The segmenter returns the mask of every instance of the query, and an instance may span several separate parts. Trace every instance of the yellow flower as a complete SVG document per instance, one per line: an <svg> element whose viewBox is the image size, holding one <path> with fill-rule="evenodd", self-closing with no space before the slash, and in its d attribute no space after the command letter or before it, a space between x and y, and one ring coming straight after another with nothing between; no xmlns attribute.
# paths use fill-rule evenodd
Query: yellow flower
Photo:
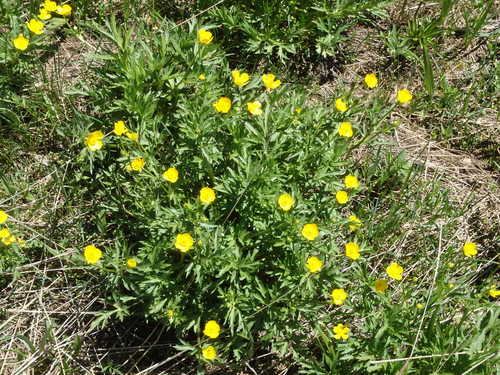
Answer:
<svg viewBox="0 0 500 375"><path fill-rule="evenodd" d="M198 41L203 44L209 44L212 42L213 38L212 32L201 29L199 30L198 31Z"/></svg>
<svg viewBox="0 0 500 375"><path fill-rule="evenodd" d="M395 263L391 263L386 269L388 276L396 280L402 280L402 274L404 271L402 267L399 264Z"/></svg>
<svg viewBox="0 0 500 375"><path fill-rule="evenodd" d="M315 239L319 234L318 226L316 224L312 223L308 224L305 224L301 232L302 234L306 239L311 241Z"/></svg>
<svg viewBox="0 0 500 375"><path fill-rule="evenodd" d="M493 298L498 298L496 297L500 296L500 291L496 290L496 288L495 287L491 287L493 288L488 291L489 295Z"/></svg>
<svg viewBox="0 0 500 375"><path fill-rule="evenodd" d="M237 70L232 72L232 76L234 84L240 87L242 87L248 84L249 83L250 77L247 73L239 73L241 72Z"/></svg>
<svg viewBox="0 0 500 375"><path fill-rule="evenodd" d="M309 272L314 273L319 272L323 265L323 262L318 258L314 256L312 256L308 258L306 262L306 266L309 271Z"/></svg>
<svg viewBox="0 0 500 375"><path fill-rule="evenodd" d="M127 170L138 171L142 171L145 165L145 159L140 157L133 159L127 166Z"/></svg>
<svg viewBox="0 0 500 375"><path fill-rule="evenodd" d="M418 309L423 309L424 307L424 305L420 303L417 303L415 307Z"/></svg>
<svg viewBox="0 0 500 375"><path fill-rule="evenodd" d="M84 248L84 256L88 264L94 264L96 263L101 259L102 255L102 251L93 245L89 245Z"/></svg>
<svg viewBox="0 0 500 375"><path fill-rule="evenodd" d="M52 17L50 13L47 9L43 8L41 8L39 14L38 13L38 18L42 20L47 20L51 18Z"/></svg>
<svg viewBox="0 0 500 375"><path fill-rule="evenodd" d="M202 350L202 354L204 358L208 360L212 360L216 358L217 354L217 353L216 349L212 346L209 346L203 349Z"/></svg>
<svg viewBox="0 0 500 375"><path fill-rule="evenodd" d="M43 4L43 9L44 7L47 11L52 12L56 11L58 6L56 2L51 0L45 0Z"/></svg>
<svg viewBox="0 0 500 375"><path fill-rule="evenodd" d="M262 81L265 87L269 89L274 89L280 86L281 82L280 80L276 80L276 76L273 74L266 74L262 75Z"/></svg>
<svg viewBox="0 0 500 375"><path fill-rule="evenodd" d="M463 252L466 257L475 257L477 254L477 247L476 243L472 242L465 242L465 243L463 246Z"/></svg>
<svg viewBox="0 0 500 375"><path fill-rule="evenodd" d="M68 16L70 15L72 11L72 7L68 4L65 4L61 6L58 6L56 10L57 14L61 15L62 16Z"/></svg>
<svg viewBox="0 0 500 375"><path fill-rule="evenodd" d="M189 233L180 233L182 234L177 234L176 238L175 247L179 250L184 253L188 251L193 247L194 241L192 237Z"/></svg>
<svg viewBox="0 0 500 375"><path fill-rule="evenodd" d="M337 305L342 305L347 298L348 294L347 293L344 289L334 289L331 293L331 297L334 304Z"/></svg>
<svg viewBox="0 0 500 375"><path fill-rule="evenodd" d="M27 26L29 30L33 33L37 35L39 35L43 33L44 23L36 19L31 19L30 21L26 23Z"/></svg>
<svg viewBox="0 0 500 375"><path fill-rule="evenodd" d="M348 106L347 104L342 98L338 98L337 100L336 98L335 105L336 109L341 112L345 112L348 110Z"/></svg>
<svg viewBox="0 0 500 375"><path fill-rule="evenodd" d="M365 75L364 81L368 88L374 88L378 86L378 80L375 74L371 73Z"/></svg>
<svg viewBox="0 0 500 375"><path fill-rule="evenodd" d="M104 146L103 145L102 139L104 138L104 134L100 131L96 131L89 133L86 138L85 141L86 146L92 151L95 151L100 149Z"/></svg>
<svg viewBox="0 0 500 375"><path fill-rule="evenodd" d="M128 132L128 130L124 121L120 120L114 123L114 128L113 132L117 135L120 136Z"/></svg>
<svg viewBox="0 0 500 375"><path fill-rule="evenodd" d="M352 125L350 122L341 122L338 129L338 134L343 137L348 138L352 137L353 136L353 132Z"/></svg>
<svg viewBox="0 0 500 375"><path fill-rule="evenodd" d="M26 38L21 34L19 34L17 38L13 40L12 41L13 44L15 48L22 51L26 50L29 44L29 40Z"/></svg>
<svg viewBox="0 0 500 375"><path fill-rule="evenodd" d="M199 80L205 80L206 78L205 74L200 74L198 77Z"/></svg>
<svg viewBox="0 0 500 375"><path fill-rule="evenodd" d="M388 282L386 280L382 279L379 279L375 281L374 285L376 292L383 293L387 290L388 286Z"/></svg>
<svg viewBox="0 0 500 375"><path fill-rule="evenodd" d="M214 190L208 187L204 187L200 190L199 199L200 199L202 203L209 204L211 204L216 199L216 195Z"/></svg>
<svg viewBox="0 0 500 375"><path fill-rule="evenodd" d="M10 237L11 235L11 234L8 228L4 228L0 230L0 239L4 239Z"/></svg>
<svg viewBox="0 0 500 375"><path fill-rule="evenodd" d="M407 103L411 101L413 97L410 91L406 89L402 89L404 90L399 90L397 93L397 98L398 102L403 103Z"/></svg>
<svg viewBox="0 0 500 375"><path fill-rule="evenodd" d="M348 217L350 231L354 231L359 228L362 224L362 222L356 215L352 215Z"/></svg>
<svg viewBox="0 0 500 375"><path fill-rule="evenodd" d="M343 340L347 340L349 336L348 335L350 331L350 329L346 326L342 324L339 324L333 328L333 332L335 333L334 338L338 340L341 339Z"/></svg>
<svg viewBox="0 0 500 375"><path fill-rule="evenodd" d="M220 333L220 327L218 323L214 320L209 320L205 325L205 327L203 331L204 335L214 339L218 337Z"/></svg>
<svg viewBox="0 0 500 375"><path fill-rule="evenodd" d="M1 210L0 211L0 224L3 224L8 220L9 216L5 211Z"/></svg>
<svg viewBox="0 0 500 375"><path fill-rule="evenodd" d="M258 101L253 101L255 102L248 102L247 104L247 108L249 112L253 115L261 115L263 112L262 108L262 104Z"/></svg>
<svg viewBox="0 0 500 375"><path fill-rule="evenodd" d="M139 138L139 136L137 132L132 132L126 131L125 135L131 140L135 142L137 142Z"/></svg>
<svg viewBox="0 0 500 375"><path fill-rule="evenodd" d="M19 246L19 247L24 248L26 247L26 242L25 240L21 238L17 238L17 242Z"/></svg>
<svg viewBox="0 0 500 375"><path fill-rule="evenodd" d="M137 267L137 261L135 259L131 258L127 260L127 265L129 268L133 268Z"/></svg>
<svg viewBox="0 0 500 375"><path fill-rule="evenodd" d="M213 103L213 107L219 112L224 113L228 113L231 108L231 99L227 97L222 97L217 100L217 101Z"/></svg>
<svg viewBox="0 0 500 375"><path fill-rule="evenodd" d="M336 199L339 204L346 204L348 201L348 193L345 191L341 190L336 193Z"/></svg>
<svg viewBox="0 0 500 375"><path fill-rule="evenodd" d="M354 260L358 259L360 256L359 250L360 251L359 247L356 243L352 242L347 242L345 245L345 255L350 258Z"/></svg>
<svg viewBox="0 0 500 375"><path fill-rule="evenodd" d="M344 181L345 187L349 189L355 189L359 187L359 182L356 176L351 175L347 175L346 177L345 175Z"/></svg>
<svg viewBox="0 0 500 375"><path fill-rule="evenodd" d="M286 194L281 194L278 199L278 204L282 210L287 211L288 211L293 207L295 202L293 198L290 194L288 194L284 193Z"/></svg>
<svg viewBox="0 0 500 375"><path fill-rule="evenodd" d="M174 183L178 181L179 174L177 169L175 168L168 168L162 175L165 180L171 183Z"/></svg>
<svg viewBox="0 0 500 375"><path fill-rule="evenodd" d="M15 242L16 242L16 237L12 235L8 236L10 237L2 238L2 240L1 240L4 245L8 246Z"/></svg>
<svg viewBox="0 0 500 375"><path fill-rule="evenodd" d="M295 109L295 111L298 115L299 114L302 112L302 108L298 107Z"/></svg>
<svg viewBox="0 0 500 375"><path fill-rule="evenodd" d="M174 311L172 310L167 310L166 314L168 318L172 318L174 315Z"/></svg>

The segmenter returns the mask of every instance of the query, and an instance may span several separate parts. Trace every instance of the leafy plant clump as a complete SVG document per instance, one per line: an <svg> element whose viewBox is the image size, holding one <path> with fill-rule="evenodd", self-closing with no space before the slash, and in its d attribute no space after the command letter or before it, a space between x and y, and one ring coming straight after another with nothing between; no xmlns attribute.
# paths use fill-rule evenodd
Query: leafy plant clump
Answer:
<svg viewBox="0 0 500 375"><path fill-rule="evenodd" d="M439 250L441 275L417 287L406 280L409 267L434 268L434 259L423 257L416 262L416 252L393 252L382 246L404 235L403 220L429 214L435 223L441 210L449 209L437 189L413 209L406 207L412 200L411 195L383 197L382 193L408 183L413 171L403 163L390 164L386 170L363 168L353 155L398 124L388 120L396 105L410 111L414 102L412 93L402 88L394 98L378 90L378 78L372 73L348 91L339 91L334 103L315 102L304 90L267 71L247 72L230 67L212 32L193 22L187 32L165 21L160 29L118 27L113 19L104 27L95 30L109 39L109 49L97 56L103 61L95 72L95 86L78 89L96 115L79 115L69 131L78 133L84 147L79 158L79 188L86 188L96 204L95 213L96 234L84 247L82 260L104 277L110 309L102 313L95 323L104 325L109 318L138 314L161 321L178 331L179 337L197 336L197 344L189 340L179 347L208 362L248 359L261 347L295 358L307 372L328 374L341 368L357 371L366 367L366 361L385 356L404 357L415 350L406 344L421 335L417 320L421 313L416 303L434 314L432 319L449 315L449 308L438 301L451 293L443 285L450 271L442 265L457 253L451 245ZM487 344L494 322L491 310L485 310L476 324L450 326L454 336L466 339L466 329L475 334L483 330L481 338L471 335L476 348ZM405 363L372 364L370 371L390 374ZM436 343L428 331L421 340L431 340L438 351L455 349L456 342ZM459 261L465 264L477 254L476 245L468 245ZM379 205L389 205L389 217L377 217ZM465 309L460 316L466 319L473 314ZM436 288L436 295L427 294L427 287ZM455 294L468 299L465 291Z"/></svg>

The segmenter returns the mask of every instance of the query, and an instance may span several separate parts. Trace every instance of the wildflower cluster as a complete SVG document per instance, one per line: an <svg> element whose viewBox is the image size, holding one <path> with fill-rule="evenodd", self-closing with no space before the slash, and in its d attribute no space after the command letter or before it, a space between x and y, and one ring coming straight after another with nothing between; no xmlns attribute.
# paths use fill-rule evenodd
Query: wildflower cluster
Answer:
<svg viewBox="0 0 500 375"><path fill-rule="evenodd" d="M162 53L169 41L163 38L153 47L136 44L133 58L119 55L112 68L124 92L102 129L89 129L83 135L84 153L91 161L100 160L87 170L106 209L104 216L114 230L115 246L88 245L82 250L86 263L108 275L113 268L118 271L108 278L111 286L123 291L127 313L138 305L148 315L177 328L182 332L193 331L201 338L192 350L201 358L210 361L223 357L226 351L244 357L258 332L262 343L279 348L279 337L292 337L297 346L307 341L308 333L297 329L303 322L319 330L327 328L327 337L340 346L357 339L359 327L350 312L362 303L382 303L392 297L393 286L407 281L408 266L404 255L385 252L372 261L376 250L370 241L369 230L373 225L359 205L369 182L351 160L350 150L363 130L356 125L370 109L347 96L340 96L330 105L312 105L304 94L272 73L257 74L239 69L226 69L227 63L219 54L212 31L197 29L196 35L175 45L166 57L157 61L160 67L137 67L131 74L128 70L144 57ZM358 87L368 97L375 92L380 80L371 72ZM403 90L389 100L394 106L412 101L412 94ZM140 94L128 98L128 85L139 85ZM186 67L187 57L199 60ZM144 73L148 79L129 80ZM475 255L471 245L463 253ZM168 61L170 66L163 66L159 62Z"/></svg>
<svg viewBox="0 0 500 375"><path fill-rule="evenodd" d="M39 13L24 24L29 32L21 32L15 39L11 40L14 47L19 50L24 51L29 47L30 41L30 33L37 36L41 35L45 32L47 24L46 22L55 16L69 17L73 10L70 4L58 4L54 1L50 0L45 0L40 6Z"/></svg>

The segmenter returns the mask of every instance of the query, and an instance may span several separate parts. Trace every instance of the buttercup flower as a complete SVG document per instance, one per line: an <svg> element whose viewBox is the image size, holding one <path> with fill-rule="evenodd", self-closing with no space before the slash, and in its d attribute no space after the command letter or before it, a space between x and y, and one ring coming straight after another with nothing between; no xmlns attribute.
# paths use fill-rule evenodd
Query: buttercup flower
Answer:
<svg viewBox="0 0 500 375"><path fill-rule="evenodd" d="M397 94L397 98L398 102L403 103L401 104L407 103L411 101L413 97L410 91L406 89L402 89L404 90L399 90Z"/></svg>
<svg viewBox="0 0 500 375"><path fill-rule="evenodd" d="M217 353L216 349L212 346L209 346L203 349L202 350L202 354L204 358L208 360L212 360L216 358L217 354Z"/></svg>
<svg viewBox="0 0 500 375"><path fill-rule="evenodd" d="M70 15L72 11L72 7L68 4L65 4L61 6L58 6L56 10L57 14L61 15L62 16L68 16Z"/></svg>
<svg viewBox="0 0 500 375"><path fill-rule="evenodd" d="M236 70L237 71L233 71L232 74L233 81L236 86L242 87L248 84L250 79L250 76L246 73L240 73L240 71Z"/></svg>
<svg viewBox="0 0 500 375"><path fill-rule="evenodd" d="M173 183L177 182L179 175L178 170L175 168L168 168L162 175L165 180L171 183Z"/></svg>
<svg viewBox="0 0 500 375"><path fill-rule="evenodd" d="M424 305L420 303L417 303L416 306L417 309L423 309L424 307Z"/></svg>
<svg viewBox="0 0 500 375"><path fill-rule="evenodd" d="M293 206L295 202L293 198L290 194L288 194L284 193L286 194L281 194L278 199L278 204L282 210L287 211L289 211Z"/></svg>
<svg viewBox="0 0 500 375"><path fill-rule="evenodd" d="M348 138L352 137L353 136L353 132L352 125L350 122L341 122L338 129L338 134L343 137Z"/></svg>
<svg viewBox="0 0 500 375"><path fill-rule="evenodd" d="M117 135L120 136L128 132L128 130L124 121L120 120L114 123L114 128L113 132Z"/></svg>
<svg viewBox="0 0 500 375"><path fill-rule="evenodd" d="M373 88L377 87L378 83L378 80L375 74L371 73L365 75L364 81L368 88Z"/></svg>
<svg viewBox="0 0 500 375"><path fill-rule="evenodd" d="M274 89L280 86L281 82L280 80L276 80L276 76L273 74L266 74L262 75L262 81L265 87L269 89Z"/></svg>
<svg viewBox="0 0 500 375"><path fill-rule="evenodd" d="M8 220L9 216L5 211L1 210L0 211L0 224L3 224Z"/></svg>
<svg viewBox="0 0 500 375"><path fill-rule="evenodd" d="M37 35L39 35L43 33L44 23L36 19L31 19L30 21L26 23L27 26L29 30L33 33Z"/></svg>
<svg viewBox="0 0 500 375"><path fill-rule="evenodd" d="M198 77L199 80L205 80L206 78L205 74L200 74Z"/></svg>
<svg viewBox="0 0 500 375"><path fill-rule="evenodd" d="M100 150L103 146L102 138L103 140L104 136L103 132L98 130L93 132L89 133L86 138L85 141L86 146L92 151Z"/></svg>
<svg viewBox="0 0 500 375"><path fill-rule="evenodd" d="M336 199L339 204L346 204L348 201L348 193L345 191L341 190L336 193Z"/></svg>
<svg viewBox="0 0 500 375"><path fill-rule="evenodd" d="M262 108L262 104L258 101L253 101L255 102L248 102L247 104L247 108L249 112L253 115L261 115L263 112Z"/></svg>
<svg viewBox="0 0 500 375"><path fill-rule="evenodd" d="M319 234L318 226L316 224L312 223L308 224L306 224L304 225L301 233L306 239L311 241L315 239Z"/></svg>
<svg viewBox="0 0 500 375"><path fill-rule="evenodd" d="M212 32L201 29L199 30L198 31L198 41L203 44L209 44L212 42L213 38Z"/></svg>
<svg viewBox="0 0 500 375"><path fill-rule="evenodd" d="M45 0L43 4L43 9L44 7L47 11L52 12L56 11L58 6L56 2L51 0Z"/></svg>
<svg viewBox="0 0 500 375"><path fill-rule="evenodd" d="M210 204L216 199L216 195L214 190L208 187L203 187L200 191L199 197L202 203L209 204Z"/></svg>
<svg viewBox="0 0 500 375"><path fill-rule="evenodd" d="M135 259L131 258L127 260L127 265L129 268L133 268L137 267L137 261Z"/></svg>
<svg viewBox="0 0 500 375"><path fill-rule="evenodd" d="M194 241L192 237L189 233L180 233L182 234L177 234L176 238L175 247L179 250L184 253L188 251L193 247Z"/></svg>
<svg viewBox="0 0 500 375"><path fill-rule="evenodd" d="M387 290L388 286L388 282L386 280L382 279L375 280L374 287L377 293L383 293Z"/></svg>
<svg viewBox="0 0 500 375"><path fill-rule="evenodd" d="M337 100L336 98L335 105L336 109L341 112L345 112L348 110L348 106L347 104L342 98L338 98Z"/></svg>
<svg viewBox="0 0 500 375"><path fill-rule="evenodd" d="M214 320L209 320L205 325L205 327L203 331L204 335L214 339L218 337L220 333L220 327L218 323Z"/></svg>
<svg viewBox="0 0 500 375"><path fill-rule="evenodd" d="M220 97L214 104L213 102L213 107L219 112L223 113L227 113L230 111L232 103L231 104L231 99L226 97Z"/></svg>
<svg viewBox="0 0 500 375"><path fill-rule="evenodd" d="M496 290L496 288L497 287L493 286L492 287L488 292L489 295L493 298L498 298L496 297L500 296L500 291Z"/></svg>
<svg viewBox="0 0 500 375"><path fill-rule="evenodd" d="M9 246L13 243L16 242L16 237L12 235L8 236L10 237L2 238L1 241L4 245Z"/></svg>
<svg viewBox="0 0 500 375"><path fill-rule="evenodd" d="M139 136L137 132L130 132L128 131L125 133L126 137L135 142L138 142Z"/></svg>
<svg viewBox="0 0 500 375"><path fill-rule="evenodd" d="M319 272L323 265L323 262L318 258L314 256L312 256L308 258L306 262L306 266L309 271L309 272L314 273Z"/></svg>
<svg viewBox="0 0 500 375"><path fill-rule="evenodd" d="M465 243L463 246L463 252L466 257L475 257L477 254L477 247L476 243L472 242L465 242Z"/></svg>
<svg viewBox="0 0 500 375"><path fill-rule="evenodd" d="M343 340L347 340L349 336L348 335L350 331L350 329L346 326L342 324L339 324L333 328L333 332L335 333L334 338L338 340L341 339Z"/></svg>
<svg viewBox="0 0 500 375"><path fill-rule="evenodd" d="M350 231L354 231L359 228L362 224L362 222L356 215L352 215L348 217Z"/></svg>
<svg viewBox="0 0 500 375"><path fill-rule="evenodd" d="M172 318L174 315L174 311L172 310L167 310L166 314L168 318Z"/></svg>
<svg viewBox="0 0 500 375"><path fill-rule="evenodd" d="M359 258L360 256L359 247L356 243L352 242L347 242L345 245L345 255L353 260L355 260Z"/></svg>
<svg viewBox="0 0 500 375"><path fill-rule="evenodd" d="M38 18L42 20L47 20L51 18L52 16L48 10L44 8L41 8L39 14L38 13Z"/></svg>
<svg viewBox="0 0 500 375"><path fill-rule="evenodd" d="M136 172L142 171L145 165L145 159L140 157L133 159L127 166L127 170L138 171Z"/></svg>
<svg viewBox="0 0 500 375"><path fill-rule="evenodd" d="M344 181L345 187L349 189L355 189L359 187L359 182L356 176L351 175L347 175L346 177L345 175Z"/></svg>
<svg viewBox="0 0 500 375"><path fill-rule="evenodd" d="M8 228L4 228L0 230L0 239L4 239L10 237L11 235L11 234Z"/></svg>
<svg viewBox="0 0 500 375"><path fill-rule="evenodd" d="M399 264L395 263L391 263L386 269L388 276L396 280L402 280L402 274L404 271L402 267Z"/></svg>
<svg viewBox="0 0 500 375"><path fill-rule="evenodd" d="M21 34L19 34L17 38L13 40L12 41L13 44L15 48L22 51L26 50L29 44L29 40L26 38Z"/></svg>
<svg viewBox="0 0 500 375"><path fill-rule="evenodd" d="M331 293L331 297L334 304L337 305L342 305L347 298L348 294L347 293L344 289L334 289Z"/></svg>
<svg viewBox="0 0 500 375"><path fill-rule="evenodd" d="M93 245L89 245L84 248L84 255L85 259L88 264L94 264L98 262L101 258L102 256L102 251L98 248Z"/></svg>

